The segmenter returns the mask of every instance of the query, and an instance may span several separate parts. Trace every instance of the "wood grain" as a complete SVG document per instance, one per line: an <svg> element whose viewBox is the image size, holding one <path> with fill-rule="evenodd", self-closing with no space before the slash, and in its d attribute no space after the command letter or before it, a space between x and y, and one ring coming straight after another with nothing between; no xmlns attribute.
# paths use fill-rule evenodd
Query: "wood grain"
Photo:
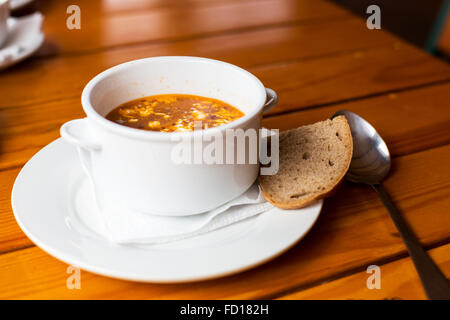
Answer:
<svg viewBox="0 0 450 320"><path fill-rule="evenodd" d="M406 250L398 233L375 193L368 187L345 184L335 196L327 200L318 222L304 240L282 256L269 263L248 272L220 279L190 284L166 285L141 284L110 279L84 272L82 276L82 290L78 291L67 290L65 285L66 273L66 265L57 261L35 247L21 250L0 255L0 273L1 298L105 298L134 299L185 298L189 299L204 298L208 299L223 298L258 298L273 297L296 288L327 279L346 272L360 268L364 269L370 264L382 263L387 260L406 255ZM398 206L424 245L431 245L447 239L450 231L450 217L447 213L450 205L450 169L440 164L450 162L450 145L400 157L395 160L392 173L386 182L386 186ZM1 174L13 174L10 170Z"/></svg>
<svg viewBox="0 0 450 320"><path fill-rule="evenodd" d="M113 15L130 13L131 12L152 10L158 8L172 8L170 7L184 8L192 6L214 6L220 4L224 4L238 1L242 2L246 1L250 2L256 0L129 0L125 1L121 0L108 0L101 3L99 1L85 0L81 0L76 2L85 9L95 9L98 16L99 15ZM39 1L34 1L34 7L39 10L44 11L53 16L54 12L65 11L68 5L74 4L69 0L51 0Z"/></svg>
<svg viewBox="0 0 450 320"><path fill-rule="evenodd" d="M450 83L438 85L396 93L387 94L371 98L318 108L310 109L300 112L296 112L265 118L262 124L269 128L276 128L284 130L319 121L330 117L337 111L343 109L353 111L369 121L381 135L388 145L391 155L398 156L450 143L450 115L446 110L450 109Z"/></svg>
<svg viewBox="0 0 450 320"><path fill-rule="evenodd" d="M265 0L241 1L193 2L183 6L145 7L141 2L140 9L127 10L123 3L122 8L111 15L108 2L92 1L77 1L81 11L81 30L69 30L66 26L66 20L69 16L66 12L67 5L74 3L65 0L62 4L55 4L60 1L54 1L45 6L46 17L43 28L46 35L46 44L41 54L46 55L77 53L144 42L190 38L238 30L257 28L262 26L304 22L308 22L312 20L324 20L335 17L349 15L346 11L330 3L324 1L304 0ZM131 4L133 9L136 5Z"/></svg>
<svg viewBox="0 0 450 320"><path fill-rule="evenodd" d="M360 50L312 59L298 61L294 60L247 68L253 73L267 86L277 91L279 95L279 105L270 112L272 114L344 100L357 98L424 84L450 79L450 66L409 45L397 44L392 46L375 48L369 51ZM31 77L36 77L36 84L28 90L21 89L20 82L24 78L12 76L4 79L1 87L3 92L8 93L0 104L0 108L21 106L42 101L51 101L80 96L83 87L89 78L93 77L97 71L96 67L92 67L95 61L78 59L78 63L72 67L72 73L59 74L66 68L55 68L50 79L39 80L39 74L28 74L28 81L32 82ZM77 73L73 68L78 67Z"/></svg>
<svg viewBox="0 0 450 320"><path fill-rule="evenodd" d="M423 83L449 79L450 73L450 65L433 58L421 51L408 46L400 45L395 45L389 48L375 48L369 51L363 51L339 55L316 60L288 63L249 69L255 74L268 86L276 90L279 96L279 105L270 113L272 114L350 99L360 98L366 96L413 86Z"/></svg>
<svg viewBox="0 0 450 320"><path fill-rule="evenodd" d="M142 284L111 279L82 271L82 290L66 289L67 266L33 245L16 224L10 206L10 191L20 168L34 153L59 136L59 126L66 121L84 116L80 104L80 94L86 82L96 74L112 66L132 59L162 55L195 55L224 60L248 69L280 94L280 104L263 121L265 127L287 129L326 118L339 109L352 110L366 118L375 126L386 140L394 158L392 172L386 182L387 189L425 246L434 247L450 241L450 169L444 164L450 161L450 66L409 45L382 30L367 30L365 23L334 4L316 0L140 0L76 1L82 11L82 29L70 31L66 27L66 7L73 2L66 0L35 2L36 7L45 14L44 30L47 41L36 56L0 73L0 270L0 298L97 298L150 299L173 298L316 298L423 298L423 293L400 237L379 199L371 189L346 183L326 202L318 222L305 239L285 254L271 262L248 272L220 279L189 284L167 285ZM381 265L384 279L383 290L368 293L360 283L366 279L365 268L371 264ZM447 245L430 251L446 273L450 272L448 253L450 249Z"/></svg>
<svg viewBox="0 0 450 320"><path fill-rule="evenodd" d="M7 251L32 245L32 242L27 238L18 225L14 217L11 206L11 193L13 184L16 177L20 170L16 169L10 171L0 172L0 248L0 254Z"/></svg>
<svg viewBox="0 0 450 320"><path fill-rule="evenodd" d="M409 257L385 264L380 265L381 285L381 289L368 289L366 283L368 277L372 275L364 271L304 290L286 295L279 299L292 300L339 299L337 300L352 299L372 300L385 299L389 300L408 299L414 300L421 299L427 299L412 261ZM430 255L443 271L447 277L450 277L450 244L449 244L427 251Z"/></svg>
<svg viewBox="0 0 450 320"><path fill-rule="evenodd" d="M402 155L445 144L450 144L450 115L442 115L442 101L450 101L450 84L445 84L412 91L408 91L396 94L391 94L335 106L317 108L263 119L263 125L269 128L276 128L283 130L322 120L329 117L339 109L346 109L357 113L369 120L375 126L386 141L393 156ZM46 144L59 137L59 125L73 118L83 117L77 98L66 103L61 107L60 101L45 105L45 109L52 117L48 118L39 105L4 110L0 110L0 121L4 123L1 144L0 168L4 168L21 165ZM0 252L12 250L31 244L16 224L10 210L10 201L9 197L13 182L19 170L15 169L0 173L0 181L4 182L1 187L0 196L0 234L5 234L5 239L0 239Z"/></svg>
<svg viewBox="0 0 450 320"><path fill-rule="evenodd" d="M0 108L12 107L56 100L69 97L80 96L84 86L92 77L110 67L130 60L163 55L181 55L200 56L222 60L247 68L252 66L277 63L288 60L304 60L359 50L367 50L375 47L393 45L400 42L385 32L371 32L363 25L359 19L351 18L322 24L278 27L255 31L242 32L237 34L214 36L205 38L179 41L167 43L147 44L73 56L60 56L50 59L31 59L11 69L4 71L0 79L0 92L3 98L0 102ZM23 90L23 83L34 83L27 90ZM324 38L330 38L328 42L320 41Z"/></svg>
<svg viewBox="0 0 450 320"><path fill-rule="evenodd" d="M283 130L318 121L329 117L339 109L348 109L357 113L369 120L379 131L386 140L392 154L397 155L405 154L440 145L450 143L450 133L448 129L450 122L450 114L441 111L447 107L450 96L450 84L444 84L415 90L392 94L341 104L295 112L283 115L269 117L263 120L263 126ZM59 137L59 128L64 122L84 116L78 96L67 100L54 101L43 104L34 104L16 108L0 109L0 170L23 165L31 156L44 146ZM288 99L293 100L301 94L301 89L291 92L292 97L284 96Z"/></svg>

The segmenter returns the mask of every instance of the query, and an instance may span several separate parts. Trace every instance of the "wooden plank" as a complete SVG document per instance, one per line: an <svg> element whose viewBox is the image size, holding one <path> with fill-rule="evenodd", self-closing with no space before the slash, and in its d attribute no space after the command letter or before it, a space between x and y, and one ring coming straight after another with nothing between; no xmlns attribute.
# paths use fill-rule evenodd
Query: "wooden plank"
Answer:
<svg viewBox="0 0 450 320"><path fill-rule="evenodd" d="M82 9L89 10L96 10L97 16L112 15L121 15L144 11L150 11L155 9L166 8L174 10L184 9L195 6L196 7L203 7L223 5L229 4L235 2L250 2L261 1L259 0L177 0L129 0L125 1L121 0L108 0L104 1L100 0L80 0L76 2ZM37 1L33 4L35 9L44 12L48 15L54 15L60 12L65 12L68 6L73 4L73 1L67 0L59 0L57 1ZM298 3L306 0L297 0Z"/></svg>
<svg viewBox="0 0 450 320"><path fill-rule="evenodd" d="M407 45L399 44L392 47L381 47L373 50L356 52L307 61L287 63L283 64L263 66L249 69L254 73L268 86L276 90L279 95L279 105L270 113L272 114L339 101L343 101L381 93L388 91L393 91L430 82L450 79L450 65L434 58L422 51Z"/></svg>
<svg viewBox="0 0 450 320"><path fill-rule="evenodd" d="M397 257L406 253L405 247L399 235L377 196L369 187L359 186L345 183L335 196L327 200L318 222L307 236L299 244L277 259L253 270L225 278L191 284L157 285L135 283L109 279L86 272L82 272L82 290L68 290L65 285L66 273L66 265L52 258L36 247L21 250L0 255L0 274L1 298L102 298L147 299L170 298L188 299L203 298L211 299L220 298L261 298L274 296L281 292L314 283L344 272ZM431 245L449 237L450 226L450 217L447 213L450 205L450 168L441 164L450 161L450 145L394 159L393 171L385 184L394 200L418 236L423 245ZM10 170L1 174L12 174Z"/></svg>
<svg viewBox="0 0 450 320"><path fill-rule="evenodd" d="M314 109L266 118L262 121L265 127L284 130L326 119L339 109L345 109L353 111L368 119L377 129L386 141L393 156L402 155L445 144L450 144L450 113L443 101L450 101L450 83L396 94L390 94L374 98L333 106ZM0 162L0 168L5 168L22 165L36 152L46 144L59 137L59 127L64 121L83 116L77 97L68 102L64 103L54 102L45 106L46 113L42 113L42 107L38 105L33 105L21 108L9 109L0 111L0 121L5 124L3 128ZM0 173L0 181L4 182L1 187L0 195L0 234L6 234L5 239L0 239L0 251L7 251L31 244L16 224L10 210L10 204L9 195L12 183L20 170L16 169Z"/></svg>
<svg viewBox="0 0 450 320"><path fill-rule="evenodd" d="M380 266L380 279L381 289L368 289L366 284L368 277L372 275L364 271L301 291L289 294L279 299L290 300L339 299L337 300L351 299L372 300L385 299L389 300L396 299L406 299L410 300L427 299L416 270L410 257L388 263ZM432 258L436 262L447 277L450 277L450 243L428 251Z"/></svg>
<svg viewBox="0 0 450 320"><path fill-rule="evenodd" d="M205 35L286 23L296 23L314 20L326 20L330 18L341 16L349 16L349 13L335 5L324 1L310 0L259 0L255 1L222 1L205 4L200 2L182 6L147 7L142 9L128 11L123 8L116 14L108 13L110 6L108 2L92 1L86 1L78 2L81 12L81 29L69 30L66 26L67 15L65 8L73 2L65 1L61 4L47 6L42 10L46 16L43 29L46 35L46 45L41 53L45 55L49 54L82 52L151 41L157 41L171 39L191 38Z"/></svg>
<svg viewBox="0 0 450 320"><path fill-rule="evenodd" d="M366 50L381 46L393 45L399 41L385 32L372 32L368 30L360 19L351 18L347 20L331 21L327 24L320 24L292 26L284 26L261 30L244 32L230 35L223 35L204 38L157 44L146 44L137 46L73 56L62 56L51 59L31 59L11 69L4 71L0 79L0 92L3 98L0 102L0 108L24 105L70 97L79 96L85 84L97 74L110 67L130 60L163 55L181 55L202 56L226 61L246 68L257 65L268 64L289 60L300 60L329 55L356 50ZM23 83L34 83L24 90ZM330 39L325 42L320 39L324 38Z"/></svg>
<svg viewBox="0 0 450 320"><path fill-rule="evenodd" d="M105 1L93 0L80 0L76 2L81 8L89 10L96 10L98 15L108 15L121 14L139 11L146 11L156 9L156 8L167 7L183 8L193 6L214 6L218 4L224 4L239 1L243 2L246 1L250 2L256 0L173 0L129 0L125 1L121 0L109 0ZM37 10L44 11L48 14L52 14L55 12L64 11L65 13L67 7L74 3L69 0L59 0L57 1L38 1L33 5Z"/></svg>
<svg viewBox="0 0 450 320"><path fill-rule="evenodd" d="M32 245L31 241L28 239L17 224L14 217L11 207L11 194L12 186L16 177L20 170L16 169L11 171L0 172L0 244L0 253L11 250Z"/></svg>
<svg viewBox="0 0 450 320"><path fill-rule="evenodd" d="M283 130L294 128L302 125L316 122L330 117L337 111L343 109L353 111L368 120L378 131L386 142L392 155L398 156L450 143L450 104L450 83L413 90L388 94L368 99L359 100L335 105L270 117L263 120L263 125L269 128L276 128Z"/></svg>
<svg viewBox="0 0 450 320"><path fill-rule="evenodd" d="M352 99L434 82L450 79L450 66L417 49L405 44L396 44L391 46L375 48L371 50L358 50L330 56L324 56L314 59L294 60L246 68L261 79L266 86L271 87L279 93L279 105L270 113L272 114L345 100ZM74 60L69 73L69 67L58 68L58 64L41 66L39 73L11 73L0 81L1 92L5 93L5 99L0 104L0 108L21 106L33 103L59 100L70 97L80 96L83 87L87 81L99 71L95 61L80 58ZM24 90L21 81L26 77L33 85ZM49 75L45 76L47 70Z"/></svg>
<svg viewBox="0 0 450 320"><path fill-rule="evenodd" d="M400 155L418 151L427 148L450 143L450 133L448 129L450 122L450 110L445 102L450 100L450 84L444 84L415 90L381 96L348 103L313 109L265 118L263 122L264 126L283 130L318 121L329 117L339 109L346 109L356 112L370 121L379 131L386 141L393 155ZM2 125L0 165L0 170L23 165L31 156L44 146L59 137L59 128L64 122L84 116L78 96L68 100L54 101L43 104L34 104L18 108L0 109L0 121ZM301 89L291 92L292 98L286 95L286 99L293 99L301 94Z"/></svg>

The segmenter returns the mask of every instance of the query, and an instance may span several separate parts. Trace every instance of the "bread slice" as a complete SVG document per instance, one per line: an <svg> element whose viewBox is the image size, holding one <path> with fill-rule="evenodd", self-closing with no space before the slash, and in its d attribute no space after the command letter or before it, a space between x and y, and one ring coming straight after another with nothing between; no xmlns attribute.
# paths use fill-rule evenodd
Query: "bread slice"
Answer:
<svg viewBox="0 0 450 320"><path fill-rule="evenodd" d="M331 120L327 120L304 126L292 130L281 132L279 139L279 171L274 175L260 175L259 180L265 198L274 205L283 209L297 209L305 206L316 200L324 197L331 193L344 177L349 167L352 158L353 144L350 128L344 116L339 116Z"/></svg>

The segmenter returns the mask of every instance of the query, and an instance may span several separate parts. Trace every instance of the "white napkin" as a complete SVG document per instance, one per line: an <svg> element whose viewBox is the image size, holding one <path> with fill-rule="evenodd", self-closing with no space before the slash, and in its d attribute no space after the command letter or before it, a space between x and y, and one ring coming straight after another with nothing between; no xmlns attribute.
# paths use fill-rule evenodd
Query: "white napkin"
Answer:
<svg viewBox="0 0 450 320"><path fill-rule="evenodd" d="M121 244L144 244L165 243L183 239L215 230L259 214L272 208L272 205L265 200L257 183L254 183L245 193L231 201L213 210L201 214L177 217L173 217L155 216L123 209L109 207L105 207L99 210L100 218L104 225L102 234L108 237L113 242Z"/></svg>

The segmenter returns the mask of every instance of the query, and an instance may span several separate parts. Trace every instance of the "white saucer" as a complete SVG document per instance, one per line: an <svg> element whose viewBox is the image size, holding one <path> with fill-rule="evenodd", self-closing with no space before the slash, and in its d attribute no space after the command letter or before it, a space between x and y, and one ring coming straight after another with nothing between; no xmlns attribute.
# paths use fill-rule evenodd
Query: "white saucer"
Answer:
<svg viewBox="0 0 450 320"><path fill-rule="evenodd" d="M38 13L35 13L28 16L17 18L10 17L7 21L8 29L8 35L5 44L0 49L0 70L4 69L21 61L32 55L36 51L39 49L44 40L44 36L40 29L43 18L42 14Z"/></svg>
<svg viewBox="0 0 450 320"><path fill-rule="evenodd" d="M62 140L58 139L41 150L23 167L15 182L12 193L12 205L16 220L27 236L38 246L58 259L91 272L120 279L148 282L183 282L208 279L239 272L261 264L279 255L299 241L311 228L319 216L322 205L322 200L305 209L285 211L275 208L257 216L209 233L171 243L142 246L131 246L117 245L109 242L87 228L80 228L75 218L77 209L95 207L91 200L76 196L84 176L75 148Z"/></svg>

